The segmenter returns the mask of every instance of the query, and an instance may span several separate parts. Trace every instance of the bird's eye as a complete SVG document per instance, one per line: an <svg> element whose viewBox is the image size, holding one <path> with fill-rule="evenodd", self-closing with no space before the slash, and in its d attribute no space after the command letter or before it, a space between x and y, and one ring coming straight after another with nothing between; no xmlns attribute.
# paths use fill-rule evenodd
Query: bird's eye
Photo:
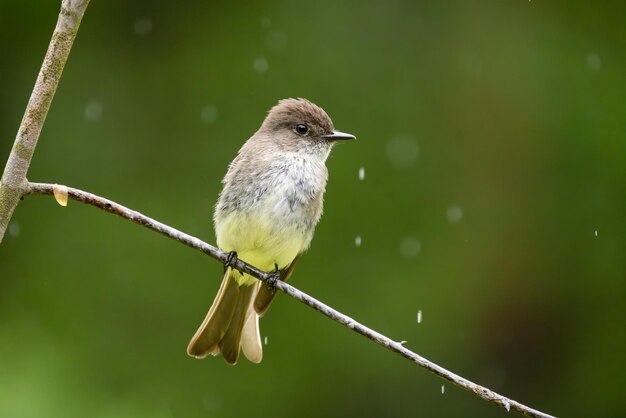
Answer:
<svg viewBox="0 0 626 418"><path fill-rule="evenodd" d="M300 135L304 135L308 133L309 129L307 125L300 123L302 124L297 124L294 129L296 133Z"/></svg>

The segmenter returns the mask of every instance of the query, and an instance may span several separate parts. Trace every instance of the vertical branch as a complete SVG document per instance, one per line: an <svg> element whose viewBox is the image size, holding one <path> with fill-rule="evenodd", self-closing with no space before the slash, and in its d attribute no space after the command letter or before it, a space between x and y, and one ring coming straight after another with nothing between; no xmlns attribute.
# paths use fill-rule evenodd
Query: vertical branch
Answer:
<svg viewBox="0 0 626 418"><path fill-rule="evenodd" d="M28 188L28 182L26 177L35 148L47 114L84 13L90 0L62 0L61 10L47 51L11 151L0 182L0 242L1 242L14 210Z"/></svg>

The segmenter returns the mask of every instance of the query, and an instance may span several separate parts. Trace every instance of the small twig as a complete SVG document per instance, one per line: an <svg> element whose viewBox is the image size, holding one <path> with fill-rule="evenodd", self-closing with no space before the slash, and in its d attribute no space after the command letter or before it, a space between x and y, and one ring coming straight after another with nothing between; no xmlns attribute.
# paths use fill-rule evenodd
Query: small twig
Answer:
<svg viewBox="0 0 626 418"><path fill-rule="evenodd" d="M356 332L402 356L446 380L488 401L503 407L508 411L512 410L529 417L550 418L554 417L524 405L514 400L505 397L445 369L404 347L404 341L397 342L369 328L290 285L281 281L277 281L276 288ZM167 236L188 246L196 249L224 263L228 258L228 254L201 240L148 217L138 212L91 193L68 187L67 191L70 198L99 208L139 224ZM268 282L272 275L242 261L238 259L231 265L238 270L249 274L263 281ZM53 195L53 184L31 183L25 195Z"/></svg>
<svg viewBox="0 0 626 418"><path fill-rule="evenodd" d="M81 21L90 0L63 0L60 13L47 51L17 134L0 182L0 243L15 209L28 186L26 177L44 122Z"/></svg>

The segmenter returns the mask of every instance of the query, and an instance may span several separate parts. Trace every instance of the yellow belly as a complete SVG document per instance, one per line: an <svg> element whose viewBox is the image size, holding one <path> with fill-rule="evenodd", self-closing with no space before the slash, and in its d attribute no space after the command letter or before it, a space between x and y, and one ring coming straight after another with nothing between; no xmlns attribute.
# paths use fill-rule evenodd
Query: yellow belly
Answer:
<svg viewBox="0 0 626 418"><path fill-rule="evenodd" d="M280 270L289 265L297 255L307 248L311 239L311 234L306 234L291 225L281 225L259 216L254 217L240 212L225 217L216 223L217 244L224 252L236 251L239 259L267 272L274 271L276 264ZM236 274L236 278L240 285L251 285L257 280L247 275L240 276Z"/></svg>

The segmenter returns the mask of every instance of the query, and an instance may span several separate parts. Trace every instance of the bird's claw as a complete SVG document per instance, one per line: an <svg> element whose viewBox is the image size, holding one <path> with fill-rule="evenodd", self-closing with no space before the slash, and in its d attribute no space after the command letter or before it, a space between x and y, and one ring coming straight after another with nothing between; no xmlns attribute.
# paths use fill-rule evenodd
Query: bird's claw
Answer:
<svg viewBox="0 0 626 418"><path fill-rule="evenodd" d="M278 268L278 266L275 262L275 271L269 274L266 283L269 289L272 293L275 292L276 288L276 284L279 279L280 281L280 272Z"/></svg>
<svg viewBox="0 0 626 418"><path fill-rule="evenodd" d="M224 271L225 273L228 268L228 267L232 267L237 261L238 259L237 252L235 251L231 251L227 253L227 257L225 262L224 263Z"/></svg>

